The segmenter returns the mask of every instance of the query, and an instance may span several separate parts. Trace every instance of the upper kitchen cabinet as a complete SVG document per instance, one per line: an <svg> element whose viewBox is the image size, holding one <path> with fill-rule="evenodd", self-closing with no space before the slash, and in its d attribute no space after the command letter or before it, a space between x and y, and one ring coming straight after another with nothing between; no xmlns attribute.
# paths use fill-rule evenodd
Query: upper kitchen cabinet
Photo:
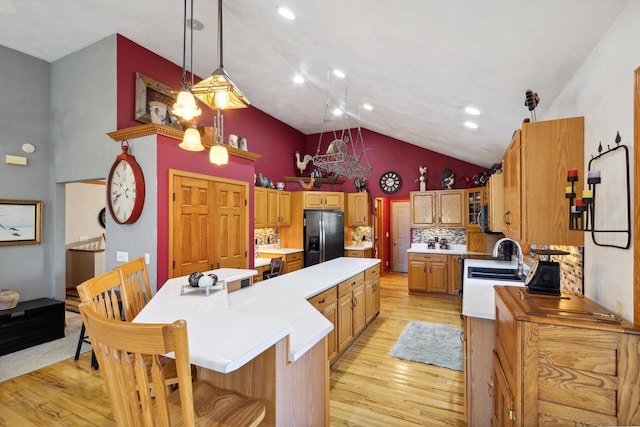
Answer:
<svg viewBox="0 0 640 427"><path fill-rule="evenodd" d="M344 210L344 193L340 192L326 192L304 191L303 204L304 209L316 209L339 210Z"/></svg>
<svg viewBox="0 0 640 427"><path fill-rule="evenodd" d="M524 245L537 244L582 246L584 242L584 232L569 230L568 203L565 196L567 170L576 169L579 177L584 177L584 117L573 118L527 123L523 123L521 131L516 133L503 158L505 214L503 218L505 235L519 241ZM584 187L584 182L578 182L577 188Z"/></svg>
<svg viewBox="0 0 640 427"><path fill-rule="evenodd" d="M486 204L485 187L477 187L475 188L470 188L466 190L467 194L466 201L466 229L473 228L479 229L480 227L479 221L482 208Z"/></svg>
<svg viewBox="0 0 640 427"><path fill-rule="evenodd" d="M291 193L286 191L262 188L256 187L254 193L254 228L278 227L285 226L289 226L291 222Z"/></svg>
<svg viewBox="0 0 640 427"><path fill-rule="evenodd" d="M412 227L430 227L453 228L461 228L465 227L465 212L464 214L466 190L442 190L440 191L414 192L410 192L411 215Z"/></svg>
<svg viewBox="0 0 640 427"><path fill-rule="evenodd" d="M365 226L370 226L370 212L369 193L365 192L359 192L355 193L347 193L347 211L346 226L352 227Z"/></svg>

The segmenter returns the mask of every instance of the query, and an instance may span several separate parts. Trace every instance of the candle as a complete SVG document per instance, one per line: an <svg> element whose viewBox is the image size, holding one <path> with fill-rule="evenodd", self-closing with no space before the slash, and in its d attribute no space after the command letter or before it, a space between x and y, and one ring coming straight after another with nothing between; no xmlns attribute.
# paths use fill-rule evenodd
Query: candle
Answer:
<svg viewBox="0 0 640 427"><path fill-rule="evenodd" d="M589 199L593 198L593 194L592 190L583 190L582 194L582 198L585 199Z"/></svg>
<svg viewBox="0 0 640 427"><path fill-rule="evenodd" d="M565 189L565 193L567 194L571 194L573 191L572 186L567 186Z"/></svg>
<svg viewBox="0 0 640 427"><path fill-rule="evenodd" d="M598 170L594 171L588 171L588 178L600 178L601 176L601 172Z"/></svg>
<svg viewBox="0 0 640 427"><path fill-rule="evenodd" d="M577 214L578 212L577 206L571 206L571 213L573 214Z"/></svg>
<svg viewBox="0 0 640 427"><path fill-rule="evenodd" d="M578 175L578 170L576 169L571 169L569 170L568 171L568 177L577 177Z"/></svg>
<svg viewBox="0 0 640 427"><path fill-rule="evenodd" d="M585 206L585 203L582 198L576 198L575 203L576 206Z"/></svg>

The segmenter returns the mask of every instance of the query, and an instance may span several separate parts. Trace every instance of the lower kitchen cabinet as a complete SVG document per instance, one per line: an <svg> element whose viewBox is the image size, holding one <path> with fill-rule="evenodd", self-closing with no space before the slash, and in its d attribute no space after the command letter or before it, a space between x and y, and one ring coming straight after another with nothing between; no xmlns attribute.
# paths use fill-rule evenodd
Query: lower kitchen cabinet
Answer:
<svg viewBox="0 0 640 427"><path fill-rule="evenodd" d="M637 389L640 382L640 329L629 322L610 317L607 309L584 297L565 294L560 297L533 295L518 287L496 286L495 354L493 361L492 426L573 425L640 425L640 394Z"/></svg>
<svg viewBox="0 0 640 427"><path fill-rule="evenodd" d="M464 323L464 336L463 347L464 351L465 413L468 427L483 427L491 425L491 415L492 399L488 385L491 383L492 377L494 342L494 321L490 319L476 318L465 316Z"/></svg>
<svg viewBox="0 0 640 427"><path fill-rule="evenodd" d="M337 336L336 329L338 322L337 287L333 287L307 300L320 312L334 325L334 329L329 334L326 339L328 344L328 352L327 352L329 361L332 362L336 359L338 354L337 348Z"/></svg>
<svg viewBox="0 0 640 427"><path fill-rule="evenodd" d="M355 249L344 250L344 255L345 257L360 258L372 258L372 248L361 249L363 250Z"/></svg>
<svg viewBox="0 0 640 427"><path fill-rule="evenodd" d="M334 329L328 336L328 358L331 364L338 358L365 329L367 325L373 321L380 311L380 264L379 264L344 281L320 294L308 299L310 303L328 319L332 322Z"/></svg>
<svg viewBox="0 0 640 427"><path fill-rule="evenodd" d="M443 293L449 293L449 276L448 255L425 253L410 253L408 259L409 268L408 277L408 281L409 291Z"/></svg>

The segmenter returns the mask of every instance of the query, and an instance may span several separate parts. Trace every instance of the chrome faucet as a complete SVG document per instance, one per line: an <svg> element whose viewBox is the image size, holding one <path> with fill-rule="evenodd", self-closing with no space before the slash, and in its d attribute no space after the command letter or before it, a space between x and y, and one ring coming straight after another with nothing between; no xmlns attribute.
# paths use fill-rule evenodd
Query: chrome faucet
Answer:
<svg viewBox="0 0 640 427"><path fill-rule="evenodd" d="M493 251L493 257L497 257L499 248L502 243L506 241L514 242L518 250L518 261L517 274L522 277L523 273L523 263L524 265L523 257L523 253L520 244L516 241L512 239L508 238L500 238L495 244Z"/></svg>

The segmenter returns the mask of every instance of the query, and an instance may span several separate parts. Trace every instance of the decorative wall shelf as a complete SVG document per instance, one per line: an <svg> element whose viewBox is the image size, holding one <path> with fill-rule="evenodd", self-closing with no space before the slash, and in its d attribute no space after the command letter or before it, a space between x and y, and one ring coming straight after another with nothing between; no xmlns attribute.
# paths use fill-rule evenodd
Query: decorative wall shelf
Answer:
<svg viewBox="0 0 640 427"><path fill-rule="evenodd" d="M106 134L115 141L120 141L133 138L137 138L154 134L161 135L175 139L182 142L184 131L172 127L155 124L144 124L138 126L122 129L112 132ZM225 145L230 155L248 160L255 161L262 157L260 154L249 152ZM202 137L202 143L207 149L213 145L213 139Z"/></svg>
<svg viewBox="0 0 640 427"><path fill-rule="evenodd" d="M343 184L346 180L343 178L338 178L334 179L330 178L315 178L316 182L323 184L331 184L329 185ZM298 182L301 180L306 183L310 182L311 178L309 177L283 177L284 182Z"/></svg>

